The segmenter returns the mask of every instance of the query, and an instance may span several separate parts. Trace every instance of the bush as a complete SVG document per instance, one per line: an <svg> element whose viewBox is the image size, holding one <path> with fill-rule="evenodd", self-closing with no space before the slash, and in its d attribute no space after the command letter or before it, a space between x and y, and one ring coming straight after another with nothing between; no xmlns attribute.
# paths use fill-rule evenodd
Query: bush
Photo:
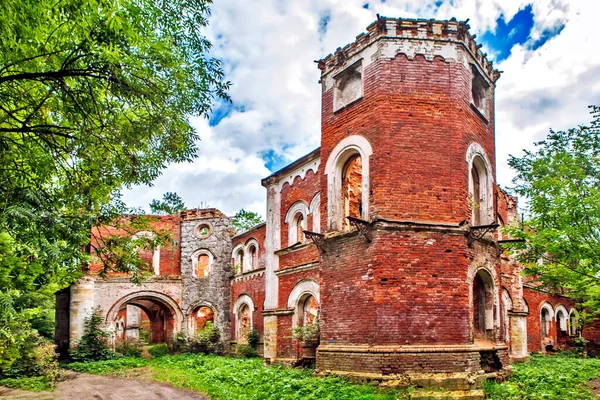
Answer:
<svg viewBox="0 0 600 400"><path fill-rule="evenodd" d="M41 337L36 331L30 331L28 335L22 340L16 348L19 356L11 365L3 369L0 374L4 378L38 377L53 386L62 376L61 371L58 365L54 344Z"/></svg>
<svg viewBox="0 0 600 400"><path fill-rule="evenodd" d="M246 358L253 358L258 357L258 352L255 348L250 345L242 344L237 344L235 348L235 354L238 356Z"/></svg>
<svg viewBox="0 0 600 400"><path fill-rule="evenodd" d="M206 354L213 353L222 353L219 330L214 325L211 321L208 321L203 329L198 331L195 336L186 336L181 332L170 339L168 345L171 353L202 353Z"/></svg>
<svg viewBox="0 0 600 400"><path fill-rule="evenodd" d="M108 348L107 341L109 334L101 328L103 320L101 310L97 307L89 317L85 319L84 324L85 333L74 348L70 350L69 355L70 359L75 362L98 361L111 359L118 356Z"/></svg>
<svg viewBox="0 0 600 400"><path fill-rule="evenodd" d="M168 344L158 344L149 348L148 347L148 352L153 358L160 357L164 356L169 354L169 349L167 345Z"/></svg>
<svg viewBox="0 0 600 400"><path fill-rule="evenodd" d="M255 349L256 349L257 346L260 340L260 335L258 331L256 329L252 328L245 334L245 338L249 346L250 346Z"/></svg>
<svg viewBox="0 0 600 400"><path fill-rule="evenodd" d="M142 345L140 341L136 339L130 338L126 338L128 339L117 341L115 344L115 351L120 354L124 356L131 357L140 357L142 353Z"/></svg>

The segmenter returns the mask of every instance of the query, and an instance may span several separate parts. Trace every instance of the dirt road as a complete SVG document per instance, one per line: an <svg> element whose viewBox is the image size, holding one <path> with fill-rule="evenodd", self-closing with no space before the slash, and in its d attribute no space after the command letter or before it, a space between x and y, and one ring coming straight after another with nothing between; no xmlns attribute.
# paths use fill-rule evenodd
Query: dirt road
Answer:
<svg viewBox="0 0 600 400"><path fill-rule="evenodd" d="M14 400L133 400L168 400L172 399L183 400L209 400L204 396L181 389L176 389L165 384L141 380L114 377L103 375L73 374L73 378L57 384L56 389L52 392L33 392L17 390L0 387L0 398Z"/></svg>

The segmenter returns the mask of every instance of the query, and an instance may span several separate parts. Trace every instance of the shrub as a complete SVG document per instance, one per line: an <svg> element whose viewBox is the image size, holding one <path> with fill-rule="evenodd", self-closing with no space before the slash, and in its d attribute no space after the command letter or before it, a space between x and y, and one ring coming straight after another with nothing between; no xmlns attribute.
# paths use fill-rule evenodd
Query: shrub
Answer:
<svg viewBox="0 0 600 400"><path fill-rule="evenodd" d="M258 331L256 329L252 328L245 334L245 338L249 346L250 346L255 349L256 348L258 344L260 339L260 335Z"/></svg>
<svg viewBox="0 0 600 400"><path fill-rule="evenodd" d="M115 342L115 351L120 354L124 356L131 357L140 357L142 353L142 345L140 341L136 339L131 338L127 338L127 339Z"/></svg>
<svg viewBox="0 0 600 400"><path fill-rule="evenodd" d="M70 350L69 355L71 360L76 362L95 361L106 360L114 358L118 355L109 349L107 343L108 333L102 329L102 322L103 320L100 308L95 308L89 318L85 318L84 325L85 333L74 348Z"/></svg>
<svg viewBox="0 0 600 400"><path fill-rule="evenodd" d="M242 344L237 344L235 348L235 354L242 357L247 358L251 358L258 357L258 352L255 348L250 345Z"/></svg>
<svg viewBox="0 0 600 400"><path fill-rule="evenodd" d="M219 354L222 353L219 330L214 325L211 321L208 321L203 329L198 331L194 336L187 336L181 332L170 339L168 343L169 349L171 353L205 353L203 354L215 353Z"/></svg>
<svg viewBox="0 0 600 400"><path fill-rule="evenodd" d="M16 348L19 356L12 364L1 371L2 377L9 378L38 377L52 385L61 378L62 374L58 364L54 344L41 337L36 331L30 331L28 335L22 340Z"/></svg>
<svg viewBox="0 0 600 400"><path fill-rule="evenodd" d="M153 358L160 357L164 356L169 354L169 349L167 345L168 344L161 343L163 344L158 344L148 348L148 352Z"/></svg>

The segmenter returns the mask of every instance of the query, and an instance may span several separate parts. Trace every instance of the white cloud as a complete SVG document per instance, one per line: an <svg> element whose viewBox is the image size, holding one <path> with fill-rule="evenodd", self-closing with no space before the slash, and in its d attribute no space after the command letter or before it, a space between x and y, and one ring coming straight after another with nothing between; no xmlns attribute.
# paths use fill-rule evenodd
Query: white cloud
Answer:
<svg viewBox="0 0 600 400"><path fill-rule="evenodd" d="M242 207L265 214L265 192L259 180L270 174L259 154L270 150L288 163L320 145L320 100L319 71L313 62L349 43L373 21L376 13L390 17L455 18L462 20L469 18L472 31L480 36L487 30L494 30L496 21L502 14L507 22L530 2L536 19L531 33L532 41L537 41L543 34L565 22L563 31L535 51L529 49L529 44L514 47L510 56L496 67L505 72L498 82L496 93L497 181L505 186L509 184L512 174L506 164L507 157L543 137L549 127L561 129L589 121L586 105L600 102L600 57L594 38L595 17L600 11L600 3L592 1L544 0L447 0L438 7L435 1L403 0L389 1L353 0L318 0L296 1L274 0L249 1L219 0L214 3L207 35L214 45L212 55L223 61L227 79L234 83L230 92L235 108L218 125L210 127L204 118L194 121L202 140L199 144L199 158L192 164L170 166L152 188L137 188L126 194L125 200L131 205L143 206L166 191L177 191L191 208L205 202L230 214ZM327 19L326 31L320 30L320 24Z"/></svg>

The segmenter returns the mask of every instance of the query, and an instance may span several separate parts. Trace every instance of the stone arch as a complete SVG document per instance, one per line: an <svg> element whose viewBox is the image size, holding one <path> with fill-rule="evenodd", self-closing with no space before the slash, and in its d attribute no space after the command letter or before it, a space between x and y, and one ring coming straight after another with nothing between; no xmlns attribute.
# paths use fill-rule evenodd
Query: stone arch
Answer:
<svg viewBox="0 0 600 400"><path fill-rule="evenodd" d="M314 297L320 306L320 288L318 283L311 279L304 279L297 283L288 296L287 307L294 310L293 325L294 327L298 326L302 312L301 307L302 309L303 301L309 296Z"/></svg>
<svg viewBox="0 0 600 400"><path fill-rule="evenodd" d="M235 319L235 337L238 342L244 342L245 329L252 329L254 325L253 316L255 308L254 303L252 299L249 295L245 294L241 294L237 299L234 305L233 312ZM245 313L244 307L248 308L249 313L247 316ZM244 320L248 317L248 321Z"/></svg>
<svg viewBox="0 0 600 400"><path fill-rule="evenodd" d="M343 215L342 188L344 170L348 161L355 157L359 156L361 161L362 182L361 185L361 218L365 220L369 220L369 158L373 153L372 148L368 140L362 136L357 135L353 135L345 138L336 145L329 157L327 161L324 174L327 176L328 188L328 202L327 206L328 214L327 228L330 230L342 230L343 222L347 215Z"/></svg>
<svg viewBox="0 0 600 400"><path fill-rule="evenodd" d="M128 305L133 305L139 307L147 314L151 321L152 331L151 342L157 342L166 341L171 336L182 330L184 318L183 313L176 301L164 293L148 290L141 290L124 296L113 304L106 314L105 321L110 331L115 332L115 327L117 315L121 309Z"/></svg>
<svg viewBox="0 0 600 400"><path fill-rule="evenodd" d="M301 200L297 200L294 204L291 205L286 214L284 221L288 226L288 245L290 246L298 242L302 241L303 234L300 234L300 230L304 230L307 229L307 218L310 212L307 203ZM301 222L297 219L301 215Z"/></svg>
<svg viewBox="0 0 600 400"><path fill-rule="evenodd" d="M202 278L211 276L213 272L214 258L213 254L207 249L201 248L193 252L191 256L192 268L192 275L197 278ZM208 256L208 264L206 267L204 276L199 276L199 270L198 272L199 262L199 257L203 255Z"/></svg>
<svg viewBox="0 0 600 400"><path fill-rule="evenodd" d="M318 233L320 232L320 193L317 193L313 198L310 203L309 208L309 213L312 214L312 231Z"/></svg>
<svg viewBox="0 0 600 400"><path fill-rule="evenodd" d="M560 304L556 306L555 313L555 318L557 330L566 333L568 332L568 321L569 313L564 305Z"/></svg>
<svg viewBox="0 0 600 400"><path fill-rule="evenodd" d="M473 141L467 150L466 159L468 167L469 197L470 195L472 214L471 225L486 225L490 224L494 221L493 208L493 173L490 161L483 148L477 143Z"/></svg>

